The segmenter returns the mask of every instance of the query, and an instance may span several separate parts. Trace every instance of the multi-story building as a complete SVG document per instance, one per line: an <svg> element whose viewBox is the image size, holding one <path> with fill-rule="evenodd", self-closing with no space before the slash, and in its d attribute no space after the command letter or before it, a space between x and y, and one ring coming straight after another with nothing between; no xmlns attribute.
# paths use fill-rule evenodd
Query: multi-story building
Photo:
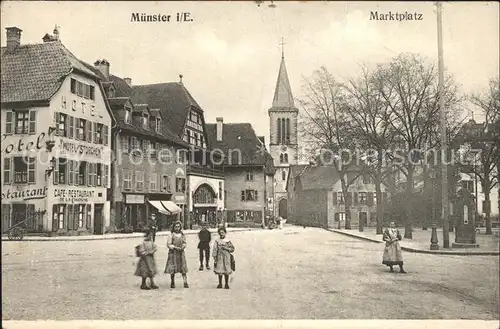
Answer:
<svg viewBox="0 0 500 329"><path fill-rule="evenodd" d="M98 76L82 64L61 42L56 28L53 35L44 35L43 43L21 45L21 29L11 26L7 31L7 45L1 48L1 105L2 139L1 143L2 191L2 231L27 219L27 231L50 232L54 234L103 234L109 223L109 206L107 190L110 186L111 129L114 120L104 95L104 91Z"/></svg>
<svg viewBox="0 0 500 329"><path fill-rule="evenodd" d="M272 195L274 171L273 159L266 150L263 137L258 137L250 123L235 123L227 124L223 123L223 118L217 118L217 123L205 125L211 147L225 155L223 161L219 167L224 172L225 186L224 195L228 225L251 226L265 224L265 217L270 216L268 199Z"/></svg>
<svg viewBox="0 0 500 329"><path fill-rule="evenodd" d="M187 205L184 223L185 227L190 227L193 223L208 222L214 224L223 219L225 210L224 195L224 178L223 173L214 168L214 160L218 161L218 154L213 154L207 136L203 110L191 95L182 82L182 75L180 82L175 82L132 86L132 100L136 103L147 103L152 108L159 109L163 116L168 117L165 124L173 134L189 145L187 152L187 162L185 188L187 192Z"/></svg>
<svg viewBox="0 0 500 329"><path fill-rule="evenodd" d="M290 221L296 224L321 227L340 228L345 227L346 213L346 199L350 198L351 227L357 227L361 223L365 226L376 226L376 207L377 203L374 182L368 174L361 174L359 168L353 166L346 172L346 180L352 182L348 188L348 194L344 196L342 189L339 173L335 166L292 166L287 185L288 197L294 211L291 215ZM387 199L386 187L381 185L383 200Z"/></svg>
<svg viewBox="0 0 500 329"><path fill-rule="evenodd" d="M270 122L270 144L269 148L271 156L274 160L274 165L276 169L274 181L274 198L272 204L274 215L284 218L288 218L287 209L287 197L286 184L289 172L289 166L298 164L298 147L297 124L298 110L295 106L293 97L286 69L284 55L282 54L281 62L274 95L272 107L268 110Z"/></svg>
<svg viewBox="0 0 500 329"><path fill-rule="evenodd" d="M130 78L123 79L110 74L110 63L105 60L98 60L90 68L102 78L108 101L116 119L117 123L112 132L113 163L111 180L113 189L111 197L111 211L112 227L118 231L140 231L149 224L150 215L154 213L160 228L169 227L174 220L184 220L184 208L186 208L186 163L184 150L188 145L172 133L166 125L165 118L159 109L151 109L148 104L134 104L130 98L132 91Z"/></svg>

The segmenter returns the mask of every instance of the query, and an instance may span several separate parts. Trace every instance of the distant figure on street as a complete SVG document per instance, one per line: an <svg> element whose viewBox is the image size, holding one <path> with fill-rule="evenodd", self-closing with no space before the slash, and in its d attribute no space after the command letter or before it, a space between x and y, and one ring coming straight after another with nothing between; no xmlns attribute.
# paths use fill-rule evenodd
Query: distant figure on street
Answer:
<svg viewBox="0 0 500 329"><path fill-rule="evenodd" d="M403 268L403 261L401 247L399 242L402 238L400 234L398 229L395 228L395 223L391 221L390 228L385 228L383 235L383 239L386 243L384 250L383 259L382 264L386 265L390 267L390 272L394 272L393 267L394 265L398 265L400 269L400 273L406 273Z"/></svg>
<svg viewBox="0 0 500 329"><path fill-rule="evenodd" d="M136 246L136 255L140 258L137 264L135 275L142 278L142 283L139 289L145 290L156 289L160 288L154 283L154 276L156 275L157 271L154 255L157 249L156 245L152 241L152 234L150 231L146 231L144 241L140 245ZM147 286L146 281L148 277L150 280L150 286Z"/></svg>
<svg viewBox="0 0 500 329"><path fill-rule="evenodd" d="M150 216L149 226L149 230L151 233L152 237L152 241L155 242L156 233L158 229L157 224L156 214L154 213L153 212Z"/></svg>
<svg viewBox="0 0 500 329"><path fill-rule="evenodd" d="M199 242L198 244L199 254L200 265L199 270L202 271L203 269L203 263L205 259L206 270L210 270L209 261L210 263L210 250L211 234L209 230L208 229L206 224L203 224L202 229L198 232Z"/></svg>
<svg viewBox="0 0 500 329"><path fill-rule="evenodd" d="M225 279L225 284L224 288L229 290L229 276L233 271L231 262L232 258L232 253L234 252L235 248L230 240L226 236L227 232L225 227L220 227L218 230L219 238L214 241L212 253L214 258L214 271L218 276L219 283L217 287L218 289L222 289L222 275Z"/></svg>
<svg viewBox="0 0 500 329"><path fill-rule="evenodd" d="M181 229L182 227L180 221L176 221L172 226L171 235L167 238L168 255L165 270L164 272L170 274L171 278L171 288L175 288L175 273L181 273L183 278L184 284L184 288L189 288L187 280L187 274L188 270L187 265L185 254L185 249L187 246L186 238L184 234Z"/></svg>

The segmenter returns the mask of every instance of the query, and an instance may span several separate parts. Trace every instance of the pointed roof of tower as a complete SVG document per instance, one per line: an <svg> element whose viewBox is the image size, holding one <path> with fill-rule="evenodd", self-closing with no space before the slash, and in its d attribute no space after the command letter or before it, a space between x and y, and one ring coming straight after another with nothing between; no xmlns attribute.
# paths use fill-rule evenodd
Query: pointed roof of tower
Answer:
<svg viewBox="0 0 500 329"><path fill-rule="evenodd" d="M281 63L278 76L274 96L272 106L272 110L296 110L288 76L285 63L284 54L282 53Z"/></svg>

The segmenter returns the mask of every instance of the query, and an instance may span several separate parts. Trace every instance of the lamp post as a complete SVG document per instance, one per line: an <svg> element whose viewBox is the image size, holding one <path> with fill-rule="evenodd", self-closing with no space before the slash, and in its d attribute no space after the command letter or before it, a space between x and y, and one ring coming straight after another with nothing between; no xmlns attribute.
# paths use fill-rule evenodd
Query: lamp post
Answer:
<svg viewBox="0 0 500 329"><path fill-rule="evenodd" d="M446 124L446 119L444 105L444 94L443 90L444 86L444 67L443 52L442 29L442 3L439 1L436 2L437 10L437 14L438 58L439 80L439 99L440 121L441 149L442 193L442 208L443 230L443 248L449 248L449 237L448 198L448 187L447 166L446 162L447 158L447 147Z"/></svg>

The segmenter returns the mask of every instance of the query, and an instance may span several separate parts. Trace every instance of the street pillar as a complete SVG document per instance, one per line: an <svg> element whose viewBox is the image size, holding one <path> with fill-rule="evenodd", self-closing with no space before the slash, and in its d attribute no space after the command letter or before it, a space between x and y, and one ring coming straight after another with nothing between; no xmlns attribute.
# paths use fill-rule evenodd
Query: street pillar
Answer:
<svg viewBox="0 0 500 329"><path fill-rule="evenodd" d="M430 242L431 240L430 250L439 250L438 240L437 233L436 225L434 223L432 226L431 238Z"/></svg>

